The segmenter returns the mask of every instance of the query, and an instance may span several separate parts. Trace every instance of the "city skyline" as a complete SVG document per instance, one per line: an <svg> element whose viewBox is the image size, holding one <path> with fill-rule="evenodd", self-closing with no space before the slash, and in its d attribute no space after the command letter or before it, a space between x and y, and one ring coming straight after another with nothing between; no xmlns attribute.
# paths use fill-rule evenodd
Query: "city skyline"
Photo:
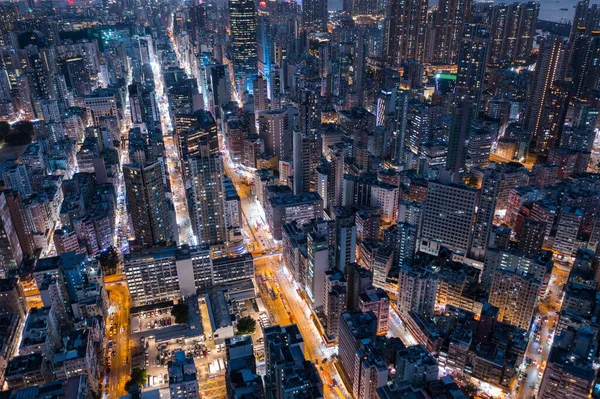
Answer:
<svg viewBox="0 0 600 399"><path fill-rule="evenodd" d="M339 1L171 0L41 1L20 0L0 3L0 349L0 396L10 399L226 399L591 398L599 396L600 324L600 6L588 0L499 3L464 0L343 0Z"/></svg>

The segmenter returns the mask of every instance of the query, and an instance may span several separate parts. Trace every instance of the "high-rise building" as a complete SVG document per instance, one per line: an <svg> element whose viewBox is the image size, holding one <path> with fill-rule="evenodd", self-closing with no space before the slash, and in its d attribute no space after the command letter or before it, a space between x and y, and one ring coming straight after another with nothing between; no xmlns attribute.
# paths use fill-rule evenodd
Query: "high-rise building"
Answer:
<svg viewBox="0 0 600 399"><path fill-rule="evenodd" d="M547 226L545 221L540 221L529 218L524 218L521 224L521 228L518 234L517 247L519 250L528 255L537 255L543 246Z"/></svg>
<svg viewBox="0 0 600 399"><path fill-rule="evenodd" d="M226 375L225 379L228 397L236 398L249 397L259 398L263 396L263 385L261 376L257 375L256 362L251 336L239 336L225 339L225 349L227 362Z"/></svg>
<svg viewBox="0 0 600 399"><path fill-rule="evenodd" d="M218 64L209 64L203 66L203 73L201 78L203 87L203 91L204 109L208 111L213 115L220 117L220 110L221 106L227 104L231 99L231 87L228 69L226 65Z"/></svg>
<svg viewBox="0 0 600 399"><path fill-rule="evenodd" d="M541 282L543 287L547 286L553 266L553 262L549 252L541 252L537 254L530 255L513 248L494 248L489 250L486 256L483 270L481 274L481 284L484 289L488 289L491 287L496 271L501 271L518 272L531 277Z"/></svg>
<svg viewBox="0 0 600 399"><path fill-rule="evenodd" d="M35 250L35 245L32 233L32 229L29 225L25 212L21 195L18 190L6 190L1 195L5 197L12 219L21 248L24 255L33 255Z"/></svg>
<svg viewBox="0 0 600 399"><path fill-rule="evenodd" d="M60 255L63 253L75 251L78 254L85 252L85 250L82 251L76 232L73 230L59 229L54 232L53 239L57 254Z"/></svg>
<svg viewBox="0 0 600 399"><path fill-rule="evenodd" d="M485 169L483 176L474 228L473 237L470 252L470 256L475 259L483 260L488 249L490 233L493 226L493 221L496 205L496 201L500 179L500 172L493 169Z"/></svg>
<svg viewBox="0 0 600 399"><path fill-rule="evenodd" d="M357 263L350 263L347 267L348 284L347 285L347 309L350 311L354 311L360 309L358 307L360 295L366 291L367 287L371 286L373 282L373 273L368 269L362 267Z"/></svg>
<svg viewBox="0 0 600 399"><path fill-rule="evenodd" d="M11 270L17 269L20 266L23 259L23 252L18 237L16 227L11 216L9 204L4 193L0 193L0 271L6 278L6 274Z"/></svg>
<svg viewBox="0 0 600 399"><path fill-rule="evenodd" d="M468 137L470 132L471 124L475 109L466 95L460 99L453 111L448 140L448 151L446 164L446 168L455 173L460 173L465 171L466 163L467 150L466 146Z"/></svg>
<svg viewBox="0 0 600 399"><path fill-rule="evenodd" d="M325 280L325 273L329 268L329 245L327 223L323 224L307 235L307 263L305 283L305 291L314 308L321 308L324 304Z"/></svg>
<svg viewBox="0 0 600 399"><path fill-rule="evenodd" d="M565 206L561 208L557 224L556 233L553 245L553 250L558 252L567 256L573 256L577 248L577 237L583 218L583 213L581 209L569 206Z"/></svg>
<svg viewBox="0 0 600 399"><path fill-rule="evenodd" d="M285 110L280 109L258 112L259 137L265 142L265 152L270 155L275 155L280 159L284 159L292 155L292 137L288 112Z"/></svg>
<svg viewBox="0 0 600 399"><path fill-rule="evenodd" d="M534 152L547 152L554 143L555 138L550 137L550 129L547 118L544 118L551 95L551 90L560 74L563 55L563 51L562 40L558 37L553 37L544 42L543 46L540 50L540 54L536 66L534 77L528 97L528 101L524 123L533 137L530 150Z"/></svg>
<svg viewBox="0 0 600 399"><path fill-rule="evenodd" d="M271 11L266 2L260 2L257 8L257 40L258 74L262 76L266 79L268 93L268 97L272 98L273 94L271 90L271 72L273 60L272 52L273 48L271 21Z"/></svg>
<svg viewBox="0 0 600 399"><path fill-rule="evenodd" d="M411 102L409 109L410 118L408 118L407 131L410 150L415 154L419 154L421 144L434 141L433 137L435 132L443 127L443 108L439 105L434 105L421 102Z"/></svg>
<svg viewBox="0 0 600 399"><path fill-rule="evenodd" d="M328 16L327 11L327 0L309 0L302 3L302 25L304 30L320 32L326 32Z"/></svg>
<svg viewBox="0 0 600 399"><path fill-rule="evenodd" d="M356 256L357 235L354 215L349 212L346 208L339 207L335 207L332 212L335 223L335 233L334 266L343 271L345 271L348 264L355 262Z"/></svg>
<svg viewBox="0 0 600 399"><path fill-rule="evenodd" d="M231 47L232 59L234 67L234 76L240 97L245 90L252 91L252 82L257 72L257 21L255 0L229 0L230 27Z"/></svg>
<svg viewBox="0 0 600 399"><path fill-rule="evenodd" d="M482 122L484 123L473 123L471 129L471 134L468 141L466 166L469 171L474 168L484 169L488 167L492 146L497 140L497 125L495 124Z"/></svg>
<svg viewBox="0 0 600 399"><path fill-rule="evenodd" d="M166 201L167 188L163 178L163 166L159 161L141 166L137 165L122 165L128 204L128 211L132 219L136 243L143 246L153 246L159 243L177 241L172 228L170 203Z"/></svg>
<svg viewBox="0 0 600 399"><path fill-rule="evenodd" d="M438 287L438 279L436 275L430 271L425 269L414 269L409 266L400 268L398 284L398 295L397 308L401 319L405 320L409 317L409 313L413 312L421 316L430 317L434 315L435 306Z"/></svg>
<svg viewBox="0 0 600 399"><path fill-rule="evenodd" d="M377 318L374 313L370 312L366 313L358 312L347 312L342 314L340 318L338 354L339 359L342 369L345 373L350 384L354 386L355 377L360 371L355 368L356 351L369 342L374 342L377 331Z"/></svg>
<svg viewBox="0 0 600 399"><path fill-rule="evenodd" d="M472 11L472 0L441 0L438 6L435 23L435 36L433 60L434 62L446 64L456 64L459 56L459 47L462 35L464 24L470 22Z"/></svg>
<svg viewBox="0 0 600 399"><path fill-rule="evenodd" d="M390 308L390 303L388 295L383 289L372 286L368 286L359 297L358 303L358 307L363 313L372 312L377 316L377 335L385 335L388 330L388 323Z"/></svg>
<svg viewBox="0 0 600 399"><path fill-rule="evenodd" d="M430 182L425 203L421 238L440 242L443 247L466 254L470 247L471 241L471 231L477 202L478 190L459 184L445 184Z"/></svg>
<svg viewBox="0 0 600 399"><path fill-rule="evenodd" d="M536 308L541 286L541 282L530 275L520 270L513 272L506 270L496 270L493 279L490 291L489 303L499 309L498 317L498 321L504 323L516 326L522 329L527 330L530 326Z"/></svg>
<svg viewBox="0 0 600 399"><path fill-rule="evenodd" d="M538 396L541 399L585 399L592 396L596 376L593 369L593 354L597 349L597 334L591 326L583 325L577 329L571 328L564 332L557 339L561 344L552 347L542 379Z"/></svg>
<svg viewBox="0 0 600 399"><path fill-rule="evenodd" d="M322 397L322 383L315 365L305 359L304 350L304 341L296 324L283 327L278 325L264 328L265 348L265 366L266 370L265 381L265 389L268 397L275 399L285 399L295 396L300 392L309 397Z"/></svg>
<svg viewBox="0 0 600 399"><path fill-rule="evenodd" d="M420 62L424 62L427 24L427 16L428 2L425 0L391 0L388 26L387 47L387 59L389 64L397 66L402 65L403 61L412 60Z"/></svg>
<svg viewBox="0 0 600 399"><path fill-rule="evenodd" d="M598 63L600 56L600 36L598 29L600 22L600 11L596 5L589 7L589 1L580 1L577 5L569 42L567 68L566 74L573 78L573 96L579 99L588 100L592 90L597 87L600 76L600 67Z"/></svg>
<svg viewBox="0 0 600 399"><path fill-rule="evenodd" d="M254 80L253 85L254 109L255 114L269 109L268 92L268 83L265 77L260 75Z"/></svg>
<svg viewBox="0 0 600 399"><path fill-rule="evenodd" d="M458 57L458 64L455 93L459 98L463 98L468 100L473 108L474 116L477 117L481 108L481 96L484 86L489 43L489 30L488 26L481 24L466 23L463 28L462 38L461 38Z"/></svg>
<svg viewBox="0 0 600 399"><path fill-rule="evenodd" d="M85 62L81 56L77 56L75 57L69 57L64 60L67 87L74 91L80 97L90 94L90 79L87 72Z"/></svg>
<svg viewBox="0 0 600 399"><path fill-rule="evenodd" d="M303 192L316 191L316 170L321 160L321 153L322 139L312 130L305 133L298 131L293 131L293 141L292 146L293 158L293 192L296 194ZM332 181L330 189L335 187Z"/></svg>
<svg viewBox="0 0 600 399"><path fill-rule="evenodd" d="M227 241L224 206L223 167L222 158L210 155L207 146L200 145L200 155L188 158L190 186L187 190L188 203L193 231L200 244L212 244Z"/></svg>
<svg viewBox="0 0 600 399"><path fill-rule="evenodd" d="M322 116L322 98L316 90L311 90L307 88L302 88L299 93L298 114L299 119L298 124L300 132L308 132L320 129Z"/></svg>
<svg viewBox="0 0 600 399"><path fill-rule="evenodd" d="M535 28L540 8L540 3L531 1L524 3L500 4L493 7L491 23L490 24L491 30L489 64L499 64L515 62L525 62L531 54L535 35Z"/></svg>
<svg viewBox="0 0 600 399"><path fill-rule="evenodd" d="M175 116L176 127L176 131L181 158L185 160L187 158L198 154L201 142L208 146L210 155L216 155L219 151L217 127L214 117L209 111L201 110L196 110L193 114L189 115L180 114Z"/></svg>
<svg viewBox="0 0 600 399"><path fill-rule="evenodd" d="M346 310L347 292L347 282L342 272L337 269L332 269L325 272L325 283L323 312L326 318L326 326L325 326L327 338L329 340L336 340L339 333L339 323L340 315Z"/></svg>
<svg viewBox="0 0 600 399"><path fill-rule="evenodd" d="M117 91L110 89L97 89L92 94L85 96L84 101L85 105L90 111L93 123L96 127L100 125L100 119L107 116L116 118L117 122L119 123L122 116L119 107L120 98Z"/></svg>

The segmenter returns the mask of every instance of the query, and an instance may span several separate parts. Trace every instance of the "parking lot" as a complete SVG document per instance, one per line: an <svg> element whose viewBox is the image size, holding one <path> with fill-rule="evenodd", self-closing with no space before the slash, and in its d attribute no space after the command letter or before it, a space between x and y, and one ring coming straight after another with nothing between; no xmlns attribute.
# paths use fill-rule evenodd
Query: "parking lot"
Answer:
<svg viewBox="0 0 600 399"><path fill-rule="evenodd" d="M132 332L134 333L147 331L172 325L175 323L175 318L170 313L170 308L168 309L163 309L145 312L132 316Z"/></svg>

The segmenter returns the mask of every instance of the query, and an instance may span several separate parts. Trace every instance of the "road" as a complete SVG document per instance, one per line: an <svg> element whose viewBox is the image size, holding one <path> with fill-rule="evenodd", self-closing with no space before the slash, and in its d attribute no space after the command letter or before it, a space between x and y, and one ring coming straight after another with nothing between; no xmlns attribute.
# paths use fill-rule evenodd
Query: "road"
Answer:
<svg viewBox="0 0 600 399"><path fill-rule="evenodd" d="M393 304L390 308L390 316L388 320L388 337L396 337L400 338L404 345L409 346L417 345L418 343L416 339L412 335L406 328L404 325L395 309Z"/></svg>
<svg viewBox="0 0 600 399"><path fill-rule="evenodd" d="M268 253L272 251L278 251L282 248L275 243L269 231L263 208L252 193L252 187L244 182L243 174L246 174L246 178L250 177L246 172L235 167L230 158L227 150L224 145L224 140L220 136L220 147L225 155L223 160L225 173L233 182L239 195L243 217L243 229L247 242L253 242L257 244L254 247L255 253Z"/></svg>
<svg viewBox="0 0 600 399"><path fill-rule="evenodd" d="M274 320L274 324L285 325L296 323L304 340L305 357L316 364L330 375L338 383L338 387L332 387L327 384L323 375L324 394L326 398L347 398L351 397L343 385L342 380L330 358L336 351L331 348L327 348L323 343L322 338L311 318L310 310L298 294L290 277L284 272L282 264L278 261L279 256L263 257L255 262L255 270L257 275L264 275L267 270L275 280L270 283L277 285L280 296L274 300L262 285L260 289L261 298ZM322 363L323 359L328 359L327 363ZM289 316L293 315L294 320Z"/></svg>
<svg viewBox="0 0 600 399"><path fill-rule="evenodd" d="M114 246L120 250L123 255L129 252L129 240L135 238L132 231L129 226L129 218L126 203L126 194L122 166L129 163L128 138L129 129L131 125L131 121L130 106L128 90L125 90L125 100L124 123L121 129L121 144L119 149L120 155L120 161L117 185L117 212L115 218L115 223ZM132 80L132 74L130 70L127 77L127 85L131 84ZM121 269L116 271L120 273Z"/></svg>
<svg viewBox="0 0 600 399"><path fill-rule="evenodd" d="M528 399L534 397L537 393L545 364L549 356L554 337L554 329L555 325L558 321L558 313L562 304L561 300L562 296L562 288L568 277L568 272L564 272L562 265L555 264L550 281L546 298L538 304L538 311L535 320L536 328L541 327L539 331L539 340L535 339L537 334L533 332L530 336L530 341L526 353L526 357L532 359L532 363L528 366L525 362L521 367L524 375L522 383L517 386L517 393L516 397L519 399Z"/></svg>
<svg viewBox="0 0 600 399"><path fill-rule="evenodd" d="M503 163L516 162L514 161L503 157L494 153L491 153L489 159L489 160L493 162L500 163L505 162ZM521 163L527 170L531 171L533 164L531 163Z"/></svg>
<svg viewBox="0 0 600 399"><path fill-rule="evenodd" d="M106 336L115 341L115 356L111 356L111 370L109 375L108 392L108 398L115 399L126 393L124 387L130 375L129 334L129 319L130 299L127 287L121 283L106 284L109 300L109 313L111 316L107 321ZM110 337L110 329L112 323L116 328L116 334Z"/></svg>
<svg viewBox="0 0 600 399"><path fill-rule="evenodd" d="M187 244L192 245L198 244L193 232L188 209L184 183L181 171L181 162L179 158L179 152L175 144L173 136L173 126L170 115L168 97L163 86L162 68L161 70L158 60L153 60L151 64L153 69L157 98L157 102L161 117L161 123L167 161L167 168L170 185L174 203L179 234L179 245Z"/></svg>

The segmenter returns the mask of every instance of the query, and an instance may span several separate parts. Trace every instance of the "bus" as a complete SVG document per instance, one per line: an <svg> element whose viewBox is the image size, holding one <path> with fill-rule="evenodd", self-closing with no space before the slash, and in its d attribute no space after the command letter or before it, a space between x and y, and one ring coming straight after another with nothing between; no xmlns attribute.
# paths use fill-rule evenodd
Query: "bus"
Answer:
<svg viewBox="0 0 600 399"><path fill-rule="evenodd" d="M269 281L266 281L266 287L269 294L274 301L277 298L275 293Z"/></svg>

